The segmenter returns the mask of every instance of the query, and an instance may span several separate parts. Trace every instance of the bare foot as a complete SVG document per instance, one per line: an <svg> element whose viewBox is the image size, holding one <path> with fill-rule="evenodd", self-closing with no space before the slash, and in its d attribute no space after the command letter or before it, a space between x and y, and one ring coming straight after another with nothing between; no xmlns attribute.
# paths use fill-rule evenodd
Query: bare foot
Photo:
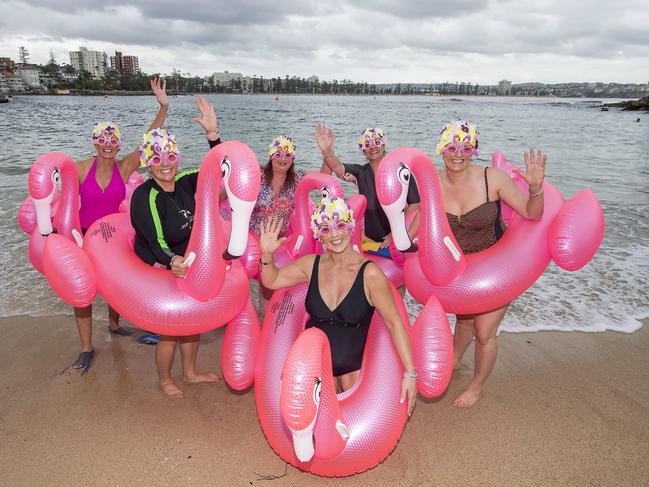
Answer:
<svg viewBox="0 0 649 487"><path fill-rule="evenodd" d="M214 372L209 372L205 374L198 373L190 374L184 376L184 381L187 383L192 383L213 382L217 382L221 380Z"/></svg>
<svg viewBox="0 0 649 487"><path fill-rule="evenodd" d="M481 389L477 389L468 387L465 391L452 402L452 406L460 408L470 408L481 398L482 394Z"/></svg>
<svg viewBox="0 0 649 487"><path fill-rule="evenodd" d="M160 387L165 394L171 397L179 398L183 398L184 394L182 390L178 387L172 379L168 381L160 381Z"/></svg>

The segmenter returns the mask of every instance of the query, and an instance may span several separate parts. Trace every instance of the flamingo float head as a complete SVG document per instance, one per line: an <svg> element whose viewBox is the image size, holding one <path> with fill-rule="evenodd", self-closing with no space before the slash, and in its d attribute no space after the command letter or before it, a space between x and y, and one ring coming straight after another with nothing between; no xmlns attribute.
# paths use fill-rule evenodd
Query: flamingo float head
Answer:
<svg viewBox="0 0 649 487"><path fill-rule="evenodd" d="M58 196L59 184L63 194L68 196L65 206L70 206L66 221L70 220L71 228L78 228L78 177L74 163L67 155L61 152L51 152L41 156L35 161L30 170L28 180L28 189L34 205L36 213L37 226L39 231L42 235L48 235L53 232L51 217L52 215L51 206ZM76 212L74 207L76 198ZM74 217L76 213L76 221Z"/></svg>
<svg viewBox="0 0 649 487"><path fill-rule="evenodd" d="M315 454L315 440L314 431L321 406L321 393L331 403L335 402L335 388L331 374L331 354L328 341L323 332L316 328L309 328L299 337L290 351L285 362L280 395L280 407L282 416L292 435L295 454L301 462L309 462ZM345 443L350 436L349 429L343 422L336 403L335 416L337 417L335 428L339 437L339 447Z"/></svg>
<svg viewBox="0 0 649 487"><path fill-rule="evenodd" d="M417 245L411 242L407 232L405 213L409 183L413 175L401 154L402 149L398 149L386 155L381 161L376 177L376 190L379 201L390 223L394 243L397 249L403 252L417 251Z"/></svg>
<svg viewBox="0 0 649 487"><path fill-rule="evenodd" d="M223 256L225 260L229 260L240 257L244 252L247 244L249 221L260 191L261 179L258 162L254 152L246 145L231 140L222 144L224 153L220 163L221 174L232 212L232 228L227 248ZM237 161L236 170L233 170L232 159Z"/></svg>

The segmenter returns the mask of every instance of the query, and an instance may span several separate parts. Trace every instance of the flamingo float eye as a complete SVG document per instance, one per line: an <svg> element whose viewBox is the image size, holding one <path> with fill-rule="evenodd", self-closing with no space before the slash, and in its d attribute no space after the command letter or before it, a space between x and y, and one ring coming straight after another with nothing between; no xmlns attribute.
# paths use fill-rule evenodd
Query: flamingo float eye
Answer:
<svg viewBox="0 0 649 487"><path fill-rule="evenodd" d="M224 157L221 162L221 166L222 178L225 179L230 175L231 169L231 165L229 160L225 157Z"/></svg>
<svg viewBox="0 0 649 487"><path fill-rule="evenodd" d="M324 186L321 190L321 199L328 199L330 198L330 194L329 190L325 187Z"/></svg>
<svg viewBox="0 0 649 487"><path fill-rule="evenodd" d="M399 179L404 185L408 185L410 178L411 174L410 171L406 165L402 163L399 168L397 174Z"/></svg>
<svg viewBox="0 0 649 487"><path fill-rule="evenodd" d="M315 378L315 386L313 390L313 399L315 404L318 405L320 401L320 397L321 391L322 382L320 378L316 377Z"/></svg>
<svg viewBox="0 0 649 487"><path fill-rule="evenodd" d="M60 173L58 170L58 169L53 172L51 177L54 184L54 185L59 185L61 181L61 177Z"/></svg>

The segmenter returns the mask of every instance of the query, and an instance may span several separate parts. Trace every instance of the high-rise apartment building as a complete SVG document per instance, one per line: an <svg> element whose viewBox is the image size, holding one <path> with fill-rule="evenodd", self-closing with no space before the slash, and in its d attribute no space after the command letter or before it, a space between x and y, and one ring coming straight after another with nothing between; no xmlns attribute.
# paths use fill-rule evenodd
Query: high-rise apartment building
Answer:
<svg viewBox="0 0 649 487"><path fill-rule="evenodd" d="M138 56L123 56L121 52L115 50L115 56L110 56L110 62L111 68L123 75L134 75L140 72L139 65Z"/></svg>
<svg viewBox="0 0 649 487"><path fill-rule="evenodd" d="M106 64L106 55L104 52L94 51L90 51L84 47L80 47L78 51L70 51L70 64L78 71L84 70L90 73L91 77L95 79L100 79L105 76Z"/></svg>
<svg viewBox="0 0 649 487"><path fill-rule="evenodd" d="M511 94L511 85L512 85L511 81L507 80L502 80L498 82L497 90L497 94L500 96L510 96Z"/></svg>

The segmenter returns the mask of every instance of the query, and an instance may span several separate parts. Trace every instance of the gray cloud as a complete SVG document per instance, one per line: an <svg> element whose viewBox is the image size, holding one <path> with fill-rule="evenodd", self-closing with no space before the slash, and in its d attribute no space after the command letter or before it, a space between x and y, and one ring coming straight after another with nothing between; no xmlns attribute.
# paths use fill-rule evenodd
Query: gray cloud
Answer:
<svg viewBox="0 0 649 487"><path fill-rule="evenodd" d="M645 81L649 76L648 62L641 67L638 58L649 56L649 44L646 33L649 17L642 0L567 2L563 0L538 0L524 4L513 0L460 0L450 3L439 0L400 2L392 0L360 0L324 2L289 0L278 4L260 0L246 0L239 2L198 0L179 3L166 0L113 0L108 6L77 1L36 0L30 2L11 0L5 3L0 21L0 49L13 49L0 54L14 56L19 42L25 42L35 57L52 49L59 53L77 49L79 45L106 51L117 49L139 56L145 70L168 71L174 66L186 70L203 73L226 68L271 76L286 73L320 73L324 78L360 76L365 80L379 82L385 80L374 76L401 76L412 80L439 75L439 69L445 69L448 76L466 73L465 78L488 76L499 70L519 71L522 77L534 72L533 60L545 62L569 60L575 70L584 65L584 73L592 72L594 63L601 63L602 71L611 62L629 62L625 74ZM538 72L547 75L549 66L539 65Z"/></svg>

